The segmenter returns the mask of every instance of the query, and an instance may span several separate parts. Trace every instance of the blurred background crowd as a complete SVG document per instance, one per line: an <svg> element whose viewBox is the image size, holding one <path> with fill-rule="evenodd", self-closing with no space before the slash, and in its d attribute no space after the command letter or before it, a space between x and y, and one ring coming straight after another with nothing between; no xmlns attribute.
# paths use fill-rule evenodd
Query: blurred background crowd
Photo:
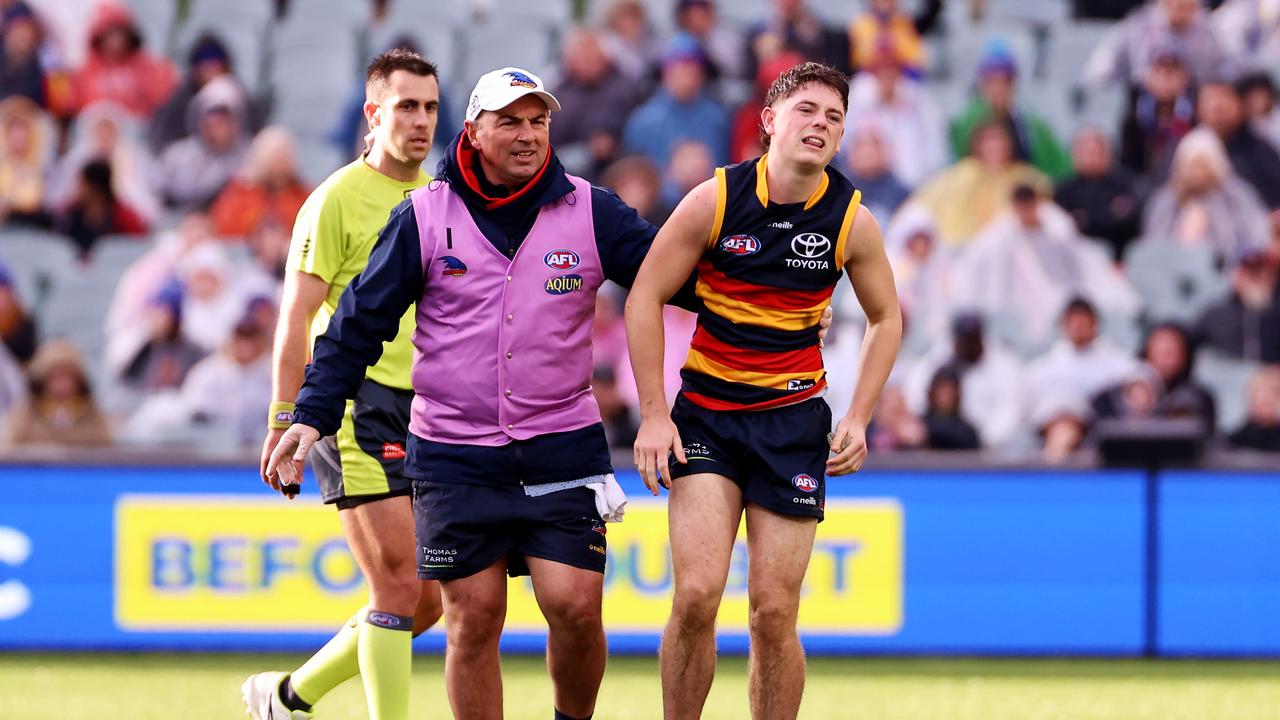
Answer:
<svg viewBox="0 0 1280 720"><path fill-rule="evenodd" d="M410 46L439 63L444 97L430 169L460 123L467 92L480 73L512 63L544 75L564 108L552 120L552 143L569 170L616 191L650 221L660 224L681 196L720 166L760 154L757 123L764 90L782 69L811 58L851 74L850 108L838 163L884 228L906 322L903 348L868 435L872 452L968 450L1058 462L1098 443L1116 423L1169 421L1215 446L1280 452L1280 122L1274 73L1280 68L1280 0L204 0L0 0L0 432L4 447L88 445L231 451L260 444L270 392L270 347L284 262L294 217L312 187L356 155L363 134L363 67L378 51ZM607 286L597 303L594 383L613 443L629 447L638 421L620 308L626 291ZM863 326L855 296L842 286L825 354L836 418L848 405ZM685 312L669 310L667 390L673 395L694 319Z"/></svg>

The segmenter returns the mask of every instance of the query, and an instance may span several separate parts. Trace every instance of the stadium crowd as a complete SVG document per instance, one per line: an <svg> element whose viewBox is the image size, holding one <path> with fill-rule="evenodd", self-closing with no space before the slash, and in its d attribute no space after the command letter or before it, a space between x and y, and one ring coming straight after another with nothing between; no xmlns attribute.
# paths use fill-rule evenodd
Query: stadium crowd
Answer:
<svg viewBox="0 0 1280 720"><path fill-rule="evenodd" d="M869 0L823 4L792 0L755 3L757 17L726 17L728 0L596 0L564 4L580 20L551 29L560 58L540 66L564 108L552 120L552 144L568 169L612 190L658 225L676 201L720 166L762 153L757 124L763 91L780 71L808 58L827 62L851 75L850 105L839 163L884 228L906 322L903 349L868 436L872 451L977 449L1057 461L1096 440L1099 425L1117 418L1192 418L1221 445L1280 452L1280 113L1272 70L1280 66L1280 3L1268 0L1105 2L1054 0ZM145 32L141 7L91 0L0 0L0 429L5 446L88 445L247 447L259 443L270 392L270 348L283 269L295 216L313 186L361 147L357 64L393 44L422 44L400 24L406 17L430 24L437 2L367 2L350 77L330 78L325 135L297 129L288 99L217 32L200 26L202 0L167 0L172 20L163 33ZM594 387L614 445L630 446L638 418L620 308L625 291L614 286L598 298ZM857 298L842 285L825 353L835 418L848 404L862 330ZM475 80L438 56L445 88L436 153L462 125L454 90ZM674 395L694 316L668 310L668 390ZM242 3L263 5L267 24L288 23L306 0ZM457 0L478 14L500 15L507 0ZM1076 57L1052 50L1070 37L1086 37ZM999 16L1013 6L1049 8L1046 15ZM972 53L956 52L974 28L984 28ZM1119 100L1097 112L1083 112L1110 96Z"/></svg>

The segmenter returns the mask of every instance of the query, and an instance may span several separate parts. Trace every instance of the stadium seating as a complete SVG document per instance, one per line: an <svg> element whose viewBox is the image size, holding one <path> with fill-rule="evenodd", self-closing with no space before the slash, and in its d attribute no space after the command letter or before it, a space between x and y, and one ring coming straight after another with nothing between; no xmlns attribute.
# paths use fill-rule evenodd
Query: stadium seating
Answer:
<svg viewBox="0 0 1280 720"><path fill-rule="evenodd" d="M225 43L232 57L237 76L252 96L265 89L268 44L267 37L272 20L272 8L266 0L239 0L232 2L213 0L198 0L193 3L189 14L178 30L172 55L182 64L196 40L205 32L212 32Z"/></svg>
<svg viewBox="0 0 1280 720"><path fill-rule="evenodd" d="M1249 381L1259 368L1258 363L1230 358L1210 349L1205 349L1196 354L1195 379L1209 388L1214 397L1217 414L1217 431L1224 433L1229 433L1239 428L1245 421L1247 408L1245 391Z"/></svg>
<svg viewBox="0 0 1280 720"><path fill-rule="evenodd" d="M1146 307L1145 316L1151 322L1168 321L1191 322L1210 304L1221 297L1227 290L1227 280L1217 269L1213 251L1205 246L1185 247L1170 241L1148 238L1130 246L1125 257L1126 272L1131 283L1143 299Z"/></svg>
<svg viewBox="0 0 1280 720"><path fill-rule="evenodd" d="M68 239L60 235L45 231L16 227L9 227L0 232L0 261L7 265L14 278L15 287L21 301L38 319L42 319L42 313L55 289L66 272L77 264L75 253Z"/></svg>

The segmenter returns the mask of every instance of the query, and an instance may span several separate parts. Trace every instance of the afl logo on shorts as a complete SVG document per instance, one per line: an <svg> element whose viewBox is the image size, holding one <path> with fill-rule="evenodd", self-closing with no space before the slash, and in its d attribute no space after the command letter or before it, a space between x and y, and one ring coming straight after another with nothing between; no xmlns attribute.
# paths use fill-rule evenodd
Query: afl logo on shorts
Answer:
<svg viewBox="0 0 1280 720"><path fill-rule="evenodd" d="M720 246L722 250L728 253L736 255L750 255L759 251L761 246L760 241L755 237L751 235L740 234L726 237L720 241Z"/></svg>
<svg viewBox="0 0 1280 720"><path fill-rule="evenodd" d="M580 258L578 254L570 250L559 249L548 252L544 259L545 264L550 268L563 271L572 269L578 266L580 262Z"/></svg>
<svg viewBox="0 0 1280 720"><path fill-rule="evenodd" d="M464 275L468 269L466 265L459 259L453 256L446 256L439 258L443 265L442 276L453 277L458 277Z"/></svg>
<svg viewBox="0 0 1280 720"><path fill-rule="evenodd" d="M813 477L806 474L797 474L792 480L792 484L799 490L806 493L811 493L815 492L818 486L817 482Z"/></svg>
<svg viewBox="0 0 1280 720"><path fill-rule="evenodd" d="M563 295L579 291L583 286L583 279L580 275L574 274L555 276L547 280L545 290L548 294L555 295Z"/></svg>

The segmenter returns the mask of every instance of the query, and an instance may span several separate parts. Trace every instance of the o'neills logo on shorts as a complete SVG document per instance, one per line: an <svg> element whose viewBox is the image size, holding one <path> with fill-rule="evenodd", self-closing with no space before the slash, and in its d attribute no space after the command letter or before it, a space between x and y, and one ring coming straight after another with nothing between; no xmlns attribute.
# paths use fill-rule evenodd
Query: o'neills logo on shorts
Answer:
<svg viewBox="0 0 1280 720"><path fill-rule="evenodd" d="M399 443L383 443L382 458L385 460L392 460L403 459L407 456L403 445Z"/></svg>

